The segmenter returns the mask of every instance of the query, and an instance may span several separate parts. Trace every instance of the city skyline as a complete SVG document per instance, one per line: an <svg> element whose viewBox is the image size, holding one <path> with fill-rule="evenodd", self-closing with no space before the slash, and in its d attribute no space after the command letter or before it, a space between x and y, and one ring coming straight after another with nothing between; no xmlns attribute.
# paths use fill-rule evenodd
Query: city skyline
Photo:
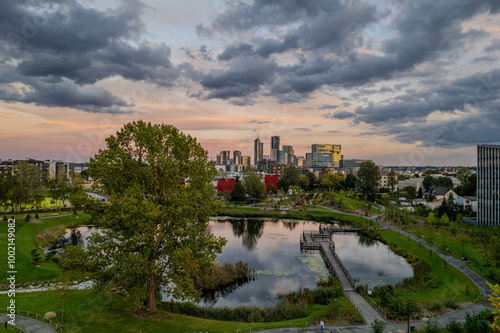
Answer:
<svg viewBox="0 0 500 333"><path fill-rule="evenodd" d="M0 52L5 61L0 69L3 78L0 84L0 159L32 158L84 162L105 145L104 139L129 122L139 120L170 124L197 138L213 159L222 150L241 151L241 155L254 157L254 140L259 136L267 156L271 136L279 136L282 143L293 147L295 155L304 157L311 144L326 142L340 144L345 158L367 158L383 165L476 165L476 144L500 144L500 2L491 0L425 1L395 5L388 1L365 0L360 2L315 0L301 3L199 1L173 1L125 2L109 0L97 3L77 2L56 3L23 1L2 3L0 35L4 46Z"/></svg>

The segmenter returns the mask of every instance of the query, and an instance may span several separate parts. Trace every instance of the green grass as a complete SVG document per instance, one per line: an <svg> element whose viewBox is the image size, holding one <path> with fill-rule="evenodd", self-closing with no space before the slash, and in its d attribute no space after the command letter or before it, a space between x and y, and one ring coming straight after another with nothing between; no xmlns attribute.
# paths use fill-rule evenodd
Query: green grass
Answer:
<svg viewBox="0 0 500 333"><path fill-rule="evenodd" d="M462 258L462 249L470 262L468 267L473 270L491 283L495 284L500 282L493 279L488 275L489 270L488 268L484 268L486 264L486 260L483 255L479 251L478 246L466 243L462 248L462 243L452 236L445 233L445 228L440 228L431 230L420 228L418 230L423 236L423 240L429 239L429 236L432 235L434 241L445 245L452 253L453 257L458 258ZM492 235L497 234L498 230L490 226ZM417 229L412 228L411 230L415 233ZM488 262L491 263L492 259Z"/></svg>
<svg viewBox="0 0 500 333"><path fill-rule="evenodd" d="M42 222L31 222L27 223L22 219L16 219L16 231L15 235L16 255L16 268L17 272L16 279L16 283L23 283L28 282L49 280L58 278L60 275L60 271L56 263L41 261L39 269L30 263L32 259L30 251L36 248L35 242L35 238L39 231L45 229L58 225L62 225L66 226L77 221L83 223L88 220L88 215L80 214L78 221L75 215L71 215L39 220ZM0 267L7 267L8 260L7 251L7 235L8 227L6 222L0 222ZM4 281L8 276L6 268L0 272L0 278ZM40 258L44 259L43 254Z"/></svg>
<svg viewBox="0 0 500 333"><path fill-rule="evenodd" d="M413 254L420 260L424 260L430 265L432 272L439 280L439 286L436 288L412 292L408 296L416 302L428 304L439 300L442 301L449 299L455 300L457 302L472 302L481 300L481 294L479 290L472 281L459 271L453 267L449 265L445 268L445 261L434 252L431 256L429 249L423 246L419 246L419 243L408 238L394 231L386 230L381 230L379 234L389 243L393 243ZM465 294L467 284L469 287L469 295Z"/></svg>
<svg viewBox="0 0 500 333"><path fill-rule="evenodd" d="M39 207L44 208L52 207L56 206L56 202L52 197L45 197L38 207L36 207L32 205L26 205L28 206L24 208L26 209L37 208ZM10 208L8 205L2 205L1 207L0 205L0 210L6 210ZM62 201L58 201L57 203L60 205L64 204L63 203ZM54 204L51 203L53 200Z"/></svg>
<svg viewBox="0 0 500 333"><path fill-rule="evenodd" d="M372 221L362 217L353 215L335 212L327 209L325 210L291 210L284 214L277 210L259 211L252 211L236 209L227 209L223 208L216 212L218 216L228 216L246 218L266 218L289 219L308 220L326 223L337 223L350 224L362 226L373 226L377 225Z"/></svg>
<svg viewBox="0 0 500 333"><path fill-rule="evenodd" d="M331 211L328 209L323 207L310 205L304 205L302 206L299 207L306 209L307 210L326 211Z"/></svg>
<svg viewBox="0 0 500 333"><path fill-rule="evenodd" d="M367 206L367 204L362 202L362 201L350 198L337 193L333 193L335 201L338 202L342 202L344 205L346 209L352 210L356 210L360 209L363 205ZM372 204L371 210L370 208L371 213L376 214L380 213L379 212L379 208L373 205Z"/></svg>
<svg viewBox="0 0 500 333"><path fill-rule="evenodd" d="M65 291L64 302L66 325L63 330L68 333L117 332L121 333L134 332L176 332L209 331L210 333L227 332L238 330L247 330L251 327L253 332L263 329L263 323L247 323L210 320L160 311L151 319L141 318L132 314L124 312L125 301L124 297L114 294L105 293L95 294L87 290ZM59 316L59 311L62 301L61 292L42 292L16 294L16 308L22 311L29 311L43 315L49 311L55 311ZM305 322L317 322L326 313L327 305L312 305L308 317L280 322L265 323L265 329L280 327L290 327L305 326ZM343 296L338 298L341 309L352 309L350 302ZM0 307L5 308L9 299L5 297L0 300ZM336 324L334 322L324 321L328 325Z"/></svg>

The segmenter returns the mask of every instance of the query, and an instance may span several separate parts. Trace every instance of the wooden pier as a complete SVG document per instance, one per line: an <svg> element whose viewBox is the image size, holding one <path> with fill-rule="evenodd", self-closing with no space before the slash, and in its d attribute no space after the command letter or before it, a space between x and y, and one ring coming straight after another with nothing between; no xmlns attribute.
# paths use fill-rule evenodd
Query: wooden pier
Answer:
<svg viewBox="0 0 500 333"><path fill-rule="evenodd" d="M351 227L347 228L337 228L326 226L320 226L319 231L303 231L300 240L300 244L301 250L314 250L320 252L326 266L332 275L337 278L340 282L345 295L361 314L365 319L367 323L371 323L374 319L381 320L387 318L385 313L377 305L374 309L366 299L356 292L356 283L338 256L335 251L335 244L331 239L331 233L336 232L358 232L363 229Z"/></svg>

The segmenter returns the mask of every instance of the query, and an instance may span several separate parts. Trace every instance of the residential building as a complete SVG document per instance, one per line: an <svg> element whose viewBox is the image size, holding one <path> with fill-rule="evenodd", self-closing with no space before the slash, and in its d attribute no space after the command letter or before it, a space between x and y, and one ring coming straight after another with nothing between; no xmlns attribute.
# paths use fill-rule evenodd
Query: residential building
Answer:
<svg viewBox="0 0 500 333"><path fill-rule="evenodd" d="M493 226L500 225L500 145L478 145L477 150L477 202L478 206L477 217L477 225L482 226Z"/></svg>
<svg viewBox="0 0 500 333"><path fill-rule="evenodd" d="M400 191L404 189L404 188L408 186L413 186L417 192L421 188L423 188L423 178L410 178L410 179L398 181L397 188Z"/></svg>
<svg viewBox="0 0 500 333"><path fill-rule="evenodd" d="M263 160L263 150L264 152L263 142L260 141L260 138L258 138L254 140L254 162L256 166L258 166L260 161Z"/></svg>
<svg viewBox="0 0 500 333"><path fill-rule="evenodd" d="M442 201L445 197L447 200L451 194L453 198L454 199L458 198L458 196L454 191L449 188L441 186L431 186L430 188L426 190L423 194L424 198L428 198L432 195L436 197L436 201Z"/></svg>

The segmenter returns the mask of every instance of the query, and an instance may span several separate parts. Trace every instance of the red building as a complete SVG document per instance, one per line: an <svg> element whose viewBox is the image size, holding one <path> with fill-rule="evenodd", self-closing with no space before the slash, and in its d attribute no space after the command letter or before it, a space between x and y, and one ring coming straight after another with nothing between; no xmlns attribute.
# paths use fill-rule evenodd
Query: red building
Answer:
<svg viewBox="0 0 500 333"><path fill-rule="evenodd" d="M279 190L278 186L278 182L279 176L277 175L265 175L264 179L265 181L266 189L266 193L270 193L270 191L268 189L269 184L273 184L277 190L278 188Z"/></svg>
<svg viewBox="0 0 500 333"><path fill-rule="evenodd" d="M217 179L217 191L220 192L228 192L232 191L235 183L235 179L233 178L229 179L225 178L219 178L221 179Z"/></svg>

